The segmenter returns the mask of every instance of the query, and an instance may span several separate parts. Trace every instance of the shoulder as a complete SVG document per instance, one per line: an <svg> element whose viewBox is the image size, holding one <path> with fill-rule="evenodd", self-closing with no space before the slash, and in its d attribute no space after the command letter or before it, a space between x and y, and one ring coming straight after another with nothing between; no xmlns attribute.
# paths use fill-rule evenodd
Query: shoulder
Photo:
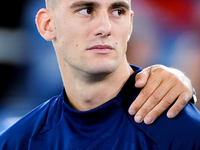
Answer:
<svg viewBox="0 0 200 150"><path fill-rule="evenodd" d="M39 134L44 128L49 116L49 113L52 113L52 109L56 109L54 107L54 105L58 105L58 98L55 97L48 101L47 101L36 108L26 115L16 123L12 126L6 130L1 133L0 134L0 149L4 149L5 146L7 150L8 149L25 149L27 146L30 138L35 135Z"/></svg>
<svg viewBox="0 0 200 150"><path fill-rule="evenodd" d="M157 121L152 125L147 125L141 124L140 127L158 146L159 148L165 150L163 149L169 150L167 149L175 150L179 149L190 150L199 150L200 148L200 141L199 143L200 135L200 113L195 107L193 104L188 103L186 106L176 118L172 119L168 119L165 112L159 119L158 117Z"/></svg>

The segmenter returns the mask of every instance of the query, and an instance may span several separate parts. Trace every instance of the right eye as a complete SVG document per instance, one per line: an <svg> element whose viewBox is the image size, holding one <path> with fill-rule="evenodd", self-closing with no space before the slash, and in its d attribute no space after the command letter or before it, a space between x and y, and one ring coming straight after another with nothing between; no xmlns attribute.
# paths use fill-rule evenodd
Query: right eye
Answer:
<svg viewBox="0 0 200 150"><path fill-rule="evenodd" d="M81 10L78 12L82 15L87 16L92 14L93 12L92 8L85 8Z"/></svg>

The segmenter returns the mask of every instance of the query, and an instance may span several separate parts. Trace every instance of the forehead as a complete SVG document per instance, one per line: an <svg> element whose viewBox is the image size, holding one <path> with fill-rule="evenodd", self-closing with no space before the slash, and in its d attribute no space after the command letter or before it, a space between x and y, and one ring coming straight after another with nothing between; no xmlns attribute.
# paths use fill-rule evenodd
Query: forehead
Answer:
<svg viewBox="0 0 200 150"><path fill-rule="evenodd" d="M92 2L97 3L101 5L105 4L110 5L108 4L123 2L128 4L129 6L131 4L131 0L56 0L58 1L66 3L69 5L71 5L75 3L82 2Z"/></svg>

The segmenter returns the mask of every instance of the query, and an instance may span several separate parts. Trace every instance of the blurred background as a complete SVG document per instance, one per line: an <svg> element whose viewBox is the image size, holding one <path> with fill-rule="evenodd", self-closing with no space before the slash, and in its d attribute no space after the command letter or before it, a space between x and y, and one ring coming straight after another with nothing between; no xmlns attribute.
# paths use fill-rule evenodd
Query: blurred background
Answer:
<svg viewBox="0 0 200 150"><path fill-rule="evenodd" d="M35 21L35 16L40 8L45 7L44 0L20 0L16 1L12 0L10 1L2 1L0 12L1 17L0 24L0 132L12 124L23 116L28 112L53 96L60 94L62 87L62 82L54 50L51 43L44 40L39 34L36 28ZM200 97L200 10L200 0L175 0L171 1L167 0L132 0L132 8L134 12L133 29L133 33L128 46L127 56L130 63L136 65L143 67L143 68L154 64L163 64L169 67L173 67L182 71L190 78L197 93L197 97ZM200 110L200 99L196 106Z"/></svg>

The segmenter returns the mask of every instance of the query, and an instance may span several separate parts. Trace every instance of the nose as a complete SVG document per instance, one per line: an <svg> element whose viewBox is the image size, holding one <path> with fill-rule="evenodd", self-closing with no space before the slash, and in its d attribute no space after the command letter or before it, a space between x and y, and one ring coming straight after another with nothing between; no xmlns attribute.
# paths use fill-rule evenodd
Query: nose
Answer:
<svg viewBox="0 0 200 150"><path fill-rule="evenodd" d="M102 13L98 16L96 17L95 21L94 21L96 25L95 32L95 36L106 37L110 36L111 34L111 26L112 26L110 21L109 16L107 12L103 12L105 13Z"/></svg>

